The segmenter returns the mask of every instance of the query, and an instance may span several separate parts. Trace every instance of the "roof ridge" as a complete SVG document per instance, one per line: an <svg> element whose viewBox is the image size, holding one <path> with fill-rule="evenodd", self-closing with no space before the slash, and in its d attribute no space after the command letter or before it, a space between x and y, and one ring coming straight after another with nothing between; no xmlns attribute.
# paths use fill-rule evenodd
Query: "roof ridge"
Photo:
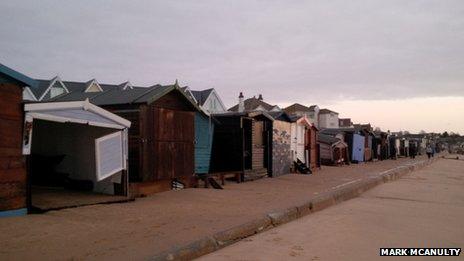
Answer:
<svg viewBox="0 0 464 261"><path fill-rule="evenodd" d="M148 90L142 94L133 99L132 103L136 103L138 99L139 100L140 99L154 90L160 87L163 87L163 85L157 84L149 87L147 87ZM168 86L174 86L172 85L165 85Z"/></svg>

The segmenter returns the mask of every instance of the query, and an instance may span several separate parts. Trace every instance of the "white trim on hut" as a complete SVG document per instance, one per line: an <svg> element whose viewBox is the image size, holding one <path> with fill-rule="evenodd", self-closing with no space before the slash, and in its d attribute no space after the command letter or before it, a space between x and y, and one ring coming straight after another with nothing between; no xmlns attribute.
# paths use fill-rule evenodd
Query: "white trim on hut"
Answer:
<svg viewBox="0 0 464 261"><path fill-rule="evenodd" d="M93 79L89 81L86 88L84 92L102 92L103 90L96 80L97 79Z"/></svg>
<svg viewBox="0 0 464 261"><path fill-rule="evenodd" d="M59 76L56 76L56 77L52 79L48 87L47 88L39 98L38 100L40 101L43 100L46 95L50 92L50 93L52 92L52 88L58 88L54 85L58 82L60 84L62 89L63 89L63 93L69 93L69 91L61 80ZM56 94L55 96L57 96Z"/></svg>
<svg viewBox="0 0 464 261"><path fill-rule="evenodd" d="M102 184L106 184L109 182L119 183L123 182L121 179L123 171L127 169L128 151L128 129L131 125L131 122L86 101L66 102L34 103L24 105L25 119L23 141L23 154L28 155L32 153L33 133L35 128L38 128L35 135L42 133L42 138L37 140L41 144L40 148L46 149L54 144L59 144L65 153L74 156L83 154L74 154L95 149L94 163L90 164L86 172L79 174L86 173L86 177L94 181L95 186L94 191L103 193L108 191L102 191ZM42 120L49 123L42 122L39 124L66 123L73 123L78 125L60 125L60 134L49 138L55 142L48 140L44 140L44 125L36 125L34 128L33 120ZM80 126L85 134L79 134L84 143L62 143L61 139L66 140L66 135L75 135L76 130L75 126ZM128 191L127 182L128 174L126 170L126 185L125 191ZM104 128L98 131L89 126ZM69 167L71 163L68 162L61 167ZM56 129L57 125L49 125ZM91 157L82 161L87 162ZM48 141L53 143L47 146Z"/></svg>

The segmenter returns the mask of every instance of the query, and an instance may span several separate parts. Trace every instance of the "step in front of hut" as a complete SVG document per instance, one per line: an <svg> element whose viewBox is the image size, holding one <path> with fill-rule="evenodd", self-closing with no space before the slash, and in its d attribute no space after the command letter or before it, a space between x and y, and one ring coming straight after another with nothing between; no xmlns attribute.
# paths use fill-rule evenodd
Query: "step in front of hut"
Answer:
<svg viewBox="0 0 464 261"><path fill-rule="evenodd" d="M265 168L257 168L259 169L246 170L244 174L244 180L247 181L251 181L263 178L267 176L267 169Z"/></svg>

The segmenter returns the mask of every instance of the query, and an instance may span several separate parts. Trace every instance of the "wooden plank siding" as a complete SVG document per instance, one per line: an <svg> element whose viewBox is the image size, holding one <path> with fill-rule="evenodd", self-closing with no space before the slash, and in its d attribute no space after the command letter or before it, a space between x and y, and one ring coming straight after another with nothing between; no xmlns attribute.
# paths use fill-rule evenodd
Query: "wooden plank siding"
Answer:
<svg viewBox="0 0 464 261"><path fill-rule="evenodd" d="M22 154L22 135L23 121L22 98L22 88L12 84L0 84L0 96L2 100L0 103L0 211L26 208L26 197L27 193L26 172L25 160Z"/></svg>
<svg viewBox="0 0 464 261"><path fill-rule="evenodd" d="M210 119L198 111L195 115L195 173L200 174L204 174L209 173L210 167L211 155L213 134L214 132L214 124L210 122Z"/></svg>
<svg viewBox="0 0 464 261"><path fill-rule="evenodd" d="M317 142L317 130L314 128L308 128L306 132L307 144L306 142L307 146L306 150L308 150L309 154L309 168L313 171L318 167L320 167L319 160L319 154Z"/></svg>
<svg viewBox="0 0 464 261"><path fill-rule="evenodd" d="M172 91L150 104L139 104L102 106L106 109L132 122L129 132L129 177L131 183L138 183L139 189L134 185L130 186L132 191L136 190L145 191L149 194L169 190L171 179L176 178L190 186L194 175L194 118L195 114L193 106L180 94L176 91Z"/></svg>
<svg viewBox="0 0 464 261"><path fill-rule="evenodd" d="M157 180L174 178L189 177L193 176L194 172L194 112L188 112L159 108L154 108L154 134L153 151L154 155L159 155L154 157L154 179Z"/></svg>
<svg viewBox="0 0 464 261"><path fill-rule="evenodd" d="M131 121L131 126L128 132L128 148L129 156L128 160L129 164L129 181L133 182L142 181L140 173L143 173L141 168L142 162L141 156L142 154L142 143L141 134L142 136L140 125L141 127L140 113L139 109L128 108L127 110L113 110L113 112L119 116Z"/></svg>
<svg viewBox="0 0 464 261"><path fill-rule="evenodd" d="M253 120L252 125L252 169L256 169L263 168L264 166L264 152L263 137L264 125L262 121L259 121Z"/></svg>

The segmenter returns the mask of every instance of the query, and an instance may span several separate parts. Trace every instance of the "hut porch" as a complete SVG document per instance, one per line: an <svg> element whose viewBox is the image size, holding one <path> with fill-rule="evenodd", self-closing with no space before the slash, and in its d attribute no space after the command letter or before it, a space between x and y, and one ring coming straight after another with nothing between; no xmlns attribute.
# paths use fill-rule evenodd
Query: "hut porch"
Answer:
<svg viewBox="0 0 464 261"><path fill-rule="evenodd" d="M126 169L127 153L127 129L131 123L88 102L65 102L55 103L25 104L26 129L23 144L23 153L27 155L28 167L28 208L32 211L44 211L95 204L118 202L130 200L127 193L127 173Z"/></svg>
<svg viewBox="0 0 464 261"><path fill-rule="evenodd" d="M58 187L32 186L31 191L33 195L32 200L32 210L35 211L41 212L53 210L91 205L100 204L121 203L131 201L134 199L124 196L118 196L91 192L70 190Z"/></svg>

